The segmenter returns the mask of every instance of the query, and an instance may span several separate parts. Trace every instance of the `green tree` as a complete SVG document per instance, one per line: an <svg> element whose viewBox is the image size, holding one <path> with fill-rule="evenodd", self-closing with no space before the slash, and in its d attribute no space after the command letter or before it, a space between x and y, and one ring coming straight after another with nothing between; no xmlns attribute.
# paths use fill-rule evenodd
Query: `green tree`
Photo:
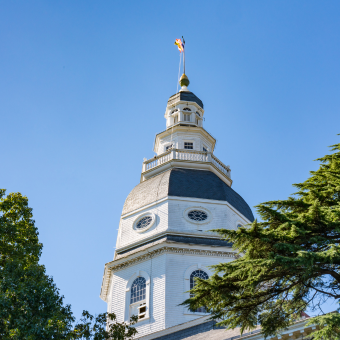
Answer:
<svg viewBox="0 0 340 340"><path fill-rule="evenodd" d="M192 291L194 297L183 302L193 309L204 306L212 313L212 317L228 328L241 327L242 332L246 329L252 329L259 323L262 327L262 331L265 336L273 336L297 320L305 309L322 312L321 305L327 301L339 304L340 288L340 144L331 146L333 153L319 159L321 165L317 171L311 171L311 175L304 183L294 185L299 191L286 200L266 202L257 206L257 210L262 222L256 220L249 226L234 230L220 229L215 231L227 240L232 242L239 255L236 260L214 266L215 274L206 281L197 279L197 284ZM340 339L340 314L338 312L315 317L308 322L321 325L321 330L314 332L314 339Z"/></svg>
<svg viewBox="0 0 340 340"><path fill-rule="evenodd" d="M5 189L0 189L0 338L6 340L43 340L55 339L60 340L87 339L100 340L104 339L121 340L130 339L138 332L133 326L137 321L136 317L132 317L130 324L124 323L118 323L114 314L103 313L94 318L91 314L84 310L81 322L73 326L74 318L69 305L64 306L62 297L52 278L46 275L45 267L38 263L42 250L42 245L39 241L37 228L33 219L32 210L28 205L28 199L19 193L12 193L5 197ZM108 319L109 327L105 328Z"/></svg>
<svg viewBox="0 0 340 340"><path fill-rule="evenodd" d="M100 340L110 339L113 340L128 340L133 339L134 334L137 334L137 330L133 326L138 320L138 316L132 316L129 324L125 323L118 323L116 317L115 313L102 313L95 317L88 312L83 310L81 321L75 327L73 332L71 334L72 339ZM107 325L107 320L108 321L108 328Z"/></svg>
<svg viewBox="0 0 340 340"><path fill-rule="evenodd" d="M42 246L38 239L38 233L33 220L32 209L28 207L28 199L19 193L12 193L5 197L5 190L1 189L0 194L0 339L65 339L72 329L73 318L69 305L63 306L63 297L59 293L52 279L46 275L44 266L38 263L41 254Z"/></svg>

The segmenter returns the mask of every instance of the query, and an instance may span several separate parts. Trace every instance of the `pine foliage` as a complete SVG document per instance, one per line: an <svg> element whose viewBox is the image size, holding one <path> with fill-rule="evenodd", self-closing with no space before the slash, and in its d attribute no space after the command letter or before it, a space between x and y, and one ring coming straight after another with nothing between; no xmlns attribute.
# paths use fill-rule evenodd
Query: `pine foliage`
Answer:
<svg viewBox="0 0 340 340"><path fill-rule="evenodd" d="M234 230L221 229L215 230L225 239L233 243L239 254L236 260L214 266L215 274L207 280L197 279L197 284L192 291L196 295L185 302L192 310L205 305L214 319L220 320L220 324L230 329L240 326L242 331L255 328L257 324L261 325L263 334L267 337L277 334L296 321L306 309L322 312L321 305L327 301L339 303L340 291L340 144L331 146L333 153L319 159L320 165L318 171L311 171L311 175L304 183L294 185L299 190L286 200L272 201L257 205L257 210L262 222L255 220L251 225ZM340 313L333 313L316 317L309 321L322 326L314 335L314 339L340 339Z"/></svg>

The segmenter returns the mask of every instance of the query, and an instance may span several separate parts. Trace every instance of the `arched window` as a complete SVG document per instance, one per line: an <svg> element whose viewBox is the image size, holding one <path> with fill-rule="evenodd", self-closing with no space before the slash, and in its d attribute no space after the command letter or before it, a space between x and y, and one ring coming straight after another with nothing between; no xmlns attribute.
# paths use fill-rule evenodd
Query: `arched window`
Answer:
<svg viewBox="0 0 340 340"><path fill-rule="evenodd" d="M137 315L139 320L140 319L144 319L146 316L146 312L147 308L146 303L146 281L144 277L137 277L133 282L131 286L130 308L130 317L133 315Z"/></svg>
<svg viewBox="0 0 340 340"><path fill-rule="evenodd" d="M190 289L194 288L194 287L196 284L195 279L198 278L205 280L207 280L209 277L207 273L202 270L198 269L198 270L193 271L190 276ZM195 310L191 310L191 312L207 313L205 312L207 312L205 307L199 307L199 308ZM194 296L191 292L189 297L193 297Z"/></svg>
<svg viewBox="0 0 340 340"><path fill-rule="evenodd" d="M140 270L132 275L128 282L127 281L126 292L124 319L127 323L129 321L132 315L138 316L139 322L149 318L150 296L150 277L148 273L144 271Z"/></svg>
<svg viewBox="0 0 340 340"><path fill-rule="evenodd" d="M144 277L139 277L135 279L131 287L131 299L130 304L132 304L138 302L142 300L145 300L146 296L146 281Z"/></svg>
<svg viewBox="0 0 340 340"><path fill-rule="evenodd" d="M184 111L191 111L191 109L187 107L182 110Z"/></svg>

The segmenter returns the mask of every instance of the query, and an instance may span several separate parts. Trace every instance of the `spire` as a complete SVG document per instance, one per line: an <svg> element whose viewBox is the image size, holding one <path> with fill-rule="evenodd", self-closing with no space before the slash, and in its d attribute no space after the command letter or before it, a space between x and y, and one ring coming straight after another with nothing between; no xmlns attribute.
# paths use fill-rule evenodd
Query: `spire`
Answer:
<svg viewBox="0 0 340 340"><path fill-rule="evenodd" d="M185 74L186 73L183 73L179 81L179 83L181 86L180 92L189 92L188 88L186 87L189 86L190 82L188 78Z"/></svg>
<svg viewBox="0 0 340 340"><path fill-rule="evenodd" d="M185 41L183 36L182 35L182 40L180 39L176 39L175 44L176 46L177 44L178 49L180 52L181 54L183 51L183 73L179 81L180 86L181 84L181 88L180 92L190 92L187 88L187 87L189 84L190 83L188 78L185 73ZM181 57L180 59L180 66L181 64Z"/></svg>

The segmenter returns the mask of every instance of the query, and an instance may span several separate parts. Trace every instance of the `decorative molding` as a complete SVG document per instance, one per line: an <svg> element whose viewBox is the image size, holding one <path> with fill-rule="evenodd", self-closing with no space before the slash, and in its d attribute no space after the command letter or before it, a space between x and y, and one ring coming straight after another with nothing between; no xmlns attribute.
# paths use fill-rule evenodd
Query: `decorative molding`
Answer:
<svg viewBox="0 0 340 340"><path fill-rule="evenodd" d="M235 258L235 253L231 252L215 251L208 250L192 249L186 249L178 247L170 247L164 246L166 247L151 251L146 254L141 255L132 259L127 259L124 263L108 266L111 272L117 271L132 265L152 258L160 255L164 253L169 253L185 255L194 255L213 256Z"/></svg>
<svg viewBox="0 0 340 340"><path fill-rule="evenodd" d="M205 239L206 237L213 239L220 240L221 238L214 233L210 233L206 232L204 234L201 232L194 231L190 232L181 232L176 230L168 229L157 234L153 235L150 236L133 243L131 243L125 246L120 248L116 248L116 253L121 254L144 245L148 243L153 241L157 241L161 237L167 235L174 235L181 236L196 237Z"/></svg>
<svg viewBox="0 0 340 340"><path fill-rule="evenodd" d="M128 258L124 260L124 262L117 260L106 264L103 277L102 289L100 297L105 301L107 296L111 274L115 272L136 264L150 259L163 254L168 253L184 255L207 256L219 257L224 258L231 258L235 259L236 253L231 251L218 251L198 249L191 249L179 247L171 246L164 246L163 247L149 251L148 252L132 258ZM120 262L116 264L114 262Z"/></svg>

